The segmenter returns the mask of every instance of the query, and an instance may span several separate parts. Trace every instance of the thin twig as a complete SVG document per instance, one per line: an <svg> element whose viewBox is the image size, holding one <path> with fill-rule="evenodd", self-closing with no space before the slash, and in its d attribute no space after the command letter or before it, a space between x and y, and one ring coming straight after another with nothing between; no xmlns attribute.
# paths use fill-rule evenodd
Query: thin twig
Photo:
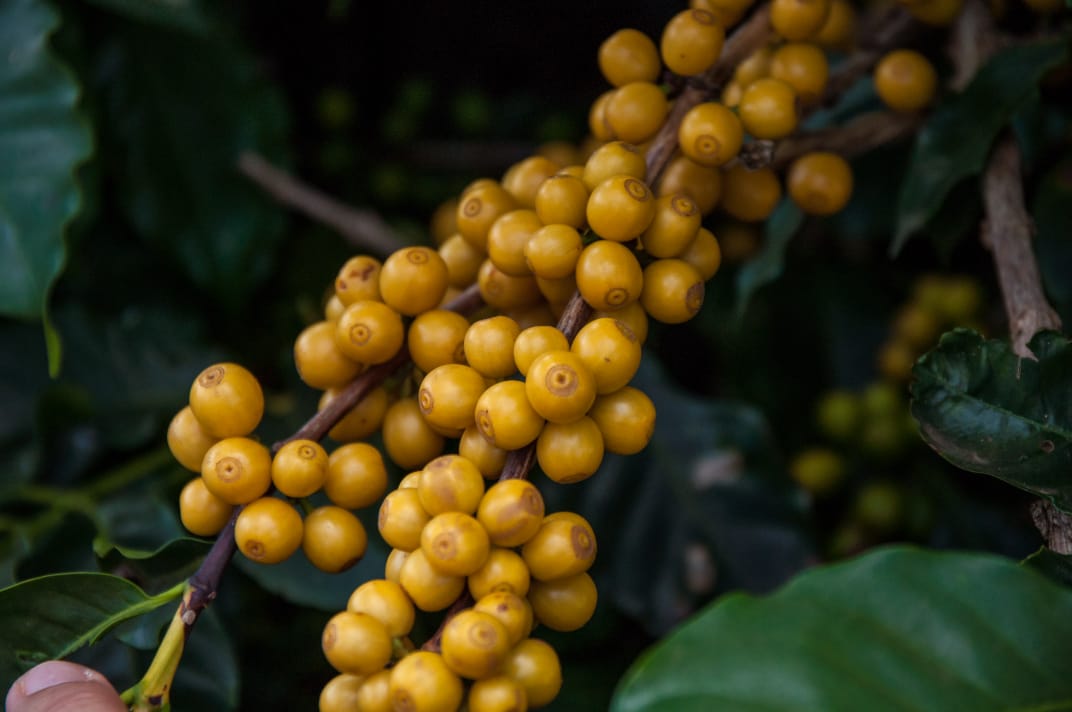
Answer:
<svg viewBox="0 0 1072 712"><path fill-rule="evenodd" d="M350 207L298 180L286 172L273 165L257 153L245 152L240 155L237 163L239 170L278 201L337 231L354 247L380 255L389 255L406 244L378 214L372 211Z"/></svg>
<svg viewBox="0 0 1072 712"><path fill-rule="evenodd" d="M920 115L879 111L860 115L843 125L793 135L779 142L775 148L771 166L776 169L781 169L803 154L818 150L829 151L848 157L858 155L912 134L923 121Z"/></svg>

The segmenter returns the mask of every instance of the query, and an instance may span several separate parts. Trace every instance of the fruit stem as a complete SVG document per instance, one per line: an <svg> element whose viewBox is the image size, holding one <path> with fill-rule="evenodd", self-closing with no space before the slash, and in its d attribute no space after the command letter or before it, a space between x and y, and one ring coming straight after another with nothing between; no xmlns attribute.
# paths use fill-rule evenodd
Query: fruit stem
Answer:
<svg viewBox="0 0 1072 712"><path fill-rule="evenodd" d="M187 628L183 613L183 605L180 604L163 639L158 647L150 666L141 680L133 687L123 693L122 698L129 706L132 712L153 712L170 709L169 698L176 672L184 649L187 632ZM188 585L184 593L183 603L190 594L191 589Z"/></svg>

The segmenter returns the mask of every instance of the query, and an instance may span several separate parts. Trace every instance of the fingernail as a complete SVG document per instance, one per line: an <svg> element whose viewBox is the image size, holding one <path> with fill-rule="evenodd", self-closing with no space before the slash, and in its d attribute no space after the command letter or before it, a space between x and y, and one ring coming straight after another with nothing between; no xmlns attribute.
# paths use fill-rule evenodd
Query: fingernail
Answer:
<svg viewBox="0 0 1072 712"><path fill-rule="evenodd" d="M91 681L100 679L99 675L92 670L83 666L63 661L50 661L38 665L27 672L15 682L15 686L19 687L26 696L28 696L63 683Z"/></svg>

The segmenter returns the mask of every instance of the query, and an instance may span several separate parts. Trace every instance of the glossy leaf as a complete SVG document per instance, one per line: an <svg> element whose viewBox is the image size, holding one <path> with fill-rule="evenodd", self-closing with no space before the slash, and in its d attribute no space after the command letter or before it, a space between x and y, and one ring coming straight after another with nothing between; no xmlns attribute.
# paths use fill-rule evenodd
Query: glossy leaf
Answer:
<svg viewBox="0 0 1072 712"><path fill-rule="evenodd" d="M6 0L0 4L0 114L0 238L0 315L39 319L44 313L48 294L65 261L64 229L80 208L81 197L74 169L90 155L93 146L88 124L77 107L80 86L53 53L47 40L60 21L57 13L44 0Z"/></svg>
<svg viewBox="0 0 1072 712"><path fill-rule="evenodd" d="M877 712L911 709L928 710L1067 709L1072 703L1072 676L1068 676L1067 661L1072 658L1072 592L1006 559L984 554L940 553L900 547L876 550L852 561L810 570L767 598L734 593L721 599L644 654L620 683L611 709L615 711L795 710L799 712L862 709Z"/></svg>
<svg viewBox="0 0 1072 712"><path fill-rule="evenodd" d="M1068 210L1072 202L1072 160L1066 159L1053 169L1041 182L1031 207L1036 228L1035 243L1041 273L1048 295L1061 304L1072 305L1072 210Z"/></svg>
<svg viewBox="0 0 1072 712"><path fill-rule="evenodd" d="M138 587L123 578L98 573L70 573L50 575L28 580L0 590L0 688L7 689L17 676L33 665L45 660L63 657L83 646L94 642L115 625L153 610L174 600L181 594L181 586L155 596L148 596Z"/></svg>
<svg viewBox="0 0 1072 712"><path fill-rule="evenodd" d="M951 190L963 179L981 173L994 140L1016 111L1031 97L1044 73L1063 62L1068 52L1067 43L1063 40L1013 46L994 55L978 72L964 92L941 101L918 134L898 200L898 221L890 251L895 256L909 237L923 228L938 211Z"/></svg>
<svg viewBox="0 0 1072 712"><path fill-rule="evenodd" d="M100 55L101 68L118 73L106 86L110 140L117 144L119 192L129 220L143 237L172 255L194 283L232 310L244 303L272 269L284 222L283 210L239 172L236 163L242 151L257 151L278 164L282 158L287 120L281 96L262 76L252 56L219 38L203 40L149 26L139 26L120 33Z"/></svg>
<svg viewBox="0 0 1072 712"><path fill-rule="evenodd" d="M778 279L781 275L784 268L785 254L789 243L803 222L803 213L786 197L764 224L764 236L762 250L758 255L743 266L737 276L736 285L737 312L739 317L743 315L751 298L758 289Z"/></svg>
<svg viewBox="0 0 1072 712"><path fill-rule="evenodd" d="M1056 582L1072 589L1072 554L1061 554L1042 546L1040 549L1029 556L1022 563L1026 566L1032 568L1047 576Z"/></svg>
<svg viewBox="0 0 1072 712"><path fill-rule="evenodd" d="M1063 510L1072 512L1072 348L1068 339L1051 331L1037 334L1028 345L1039 361L1018 358L1006 342L997 340L984 341L976 332L960 329L944 334L937 348L921 358L914 369L912 413L919 423L922 438L943 457L962 469L991 475L1041 497L1046 497Z"/></svg>

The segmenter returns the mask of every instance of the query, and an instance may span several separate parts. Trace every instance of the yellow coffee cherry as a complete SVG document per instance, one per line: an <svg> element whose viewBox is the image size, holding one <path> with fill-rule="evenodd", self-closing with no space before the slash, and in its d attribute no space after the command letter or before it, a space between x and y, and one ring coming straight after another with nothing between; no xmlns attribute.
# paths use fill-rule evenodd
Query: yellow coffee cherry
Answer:
<svg viewBox="0 0 1072 712"><path fill-rule="evenodd" d="M593 420L586 416L565 424L550 422L546 425L537 440L537 461L542 471L552 480L560 484L566 484L579 482L593 475L602 463L604 448L601 432Z"/></svg>
<svg viewBox="0 0 1072 712"><path fill-rule="evenodd" d="M405 339L405 332L400 313L383 302L362 300L350 304L340 317L335 326L336 343L345 356L363 365L373 365L387 362L397 354Z"/></svg>
<svg viewBox="0 0 1072 712"><path fill-rule="evenodd" d="M831 0L830 8L826 20L818 32L811 37L812 41L824 48L846 51L850 49L853 43L856 30L856 12L850 0Z"/></svg>
<svg viewBox="0 0 1072 712"><path fill-rule="evenodd" d="M650 398L638 389L627 386L618 391L598 397L587 415L595 421L603 436L605 449L616 454L631 455L641 451L650 441L654 431L655 419L655 408Z"/></svg>
<svg viewBox="0 0 1072 712"><path fill-rule="evenodd" d="M498 619L506 629L512 646L516 645L528 636L534 625L534 620L531 605L526 598L509 591L502 590L489 593L477 599L473 609L487 613Z"/></svg>
<svg viewBox="0 0 1072 712"><path fill-rule="evenodd" d="M535 581L528 594L528 600L532 606L535 619L540 623L555 631L568 632L582 628L591 618L595 611L598 597L596 585L589 574L581 573L577 575L545 582Z"/></svg>
<svg viewBox="0 0 1072 712"><path fill-rule="evenodd" d="M598 240L586 246L577 262L576 277L578 290L587 303L596 310L613 311L622 308L639 299L643 285L643 272L636 257L628 247L609 240Z"/></svg>
<svg viewBox="0 0 1072 712"><path fill-rule="evenodd" d="M432 517L421 504L419 494L416 488L401 488L388 493L381 503L378 515L378 528L381 536L388 545L402 551L411 552L420 546L421 531Z"/></svg>
<svg viewBox="0 0 1072 712"><path fill-rule="evenodd" d="M497 447L503 450L513 450L522 448L535 440L544 426L545 420L532 406L528 400L524 383L515 379L497 383L489 387L479 398L475 409L476 423L482 435Z"/></svg>
<svg viewBox="0 0 1072 712"><path fill-rule="evenodd" d="M485 389L486 382L484 377L475 369L462 364L452 363L436 367L426 374L419 387L418 398L422 415L431 427L442 434L452 437L459 436L464 429L474 422L474 408L479 397Z"/></svg>
<svg viewBox="0 0 1072 712"><path fill-rule="evenodd" d="M733 109L737 109L744 92L744 87L736 80L732 80L724 86L718 100L724 105Z"/></svg>
<svg viewBox="0 0 1072 712"><path fill-rule="evenodd" d="M265 446L249 438L233 437L220 440L206 452L201 469L202 477L208 490L218 498L232 505L246 504L264 495L271 484L271 455Z"/></svg>
<svg viewBox="0 0 1072 712"><path fill-rule="evenodd" d="M798 41L807 39L818 32L826 21L830 8L831 0L772 0L770 7L770 23L774 31L789 41Z"/></svg>
<svg viewBox="0 0 1072 712"><path fill-rule="evenodd" d="M167 443L172 454L181 465L187 469L196 472L200 472L205 454L219 439L208 434L198 421L191 408L187 405L175 415L170 422L167 433Z"/></svg>
<svg viewBox="0 0 1072 712"><path fill-rule="evenodd" d="M604 117L612 132L618 139L632 143L642 143L655 135L665 120L669 107L669 103L663 90L655 83L644 81L635 81L622 86L616 90L606 103Z"/></svg>
<svg viewBox="0 0 1072 712"><path fill-rule="evenodd" d="M655 213L655 201L650 191L643 181L630 176L621 175L608 178L594 188L589 198L586 209L587 222L591 229L603 238L619 242L626 242L639 236L650 225Z"/></svg>
<svg viewBox="0 0 1072 712"><path fill-rule="evenodd" d="M754 81L769 76L771 61L773 50L770 46L763 46L756 49L735 67L732 81L737 84L742 91Z"/></svg>
<svg viewBox="0 0 1072 712"><path fill-rule="evenodd" d="M365 443L350 443L337 448L329 455L327 470L323 486L324 492L333 503L347 509L360 509L378 502L386 490L387 484L386 466L378 449Z"/></svg>
<svg viewBox="0 0 1072 712"><path fill-rule="evenodd" d="M770 62L770 76L786 83L792 88L802 103L806 105L815 103L821 98L825 88L829 72L826 56L815 43L785 43L772 54Z"/></svg>
<svg viewBox="0 0 1072 712"><path fill-rule="evenodd" d="M388 405L388 393L381 385L370 391L335 424L328 433L329 437L338 442L343 443L362 439L378 431L382 424ZM324 410L333 399L341 392L337 389L328 389L323 394L318 404L318 410Z"/></svg>
<svg viewBox="0 0 1072 712"><path fill-rule="evenodd" d="M886 54L876 66L874 73L874 83L876 91L884 103L893 110L901 112L909 112L921 109L932 101L937 87L937 75L930 61L921 54L913 50L901 49Z"/></svg>
<svg viewBox="0 0 1072 712"><path fill-rule="evenodd" d="M418 609L428 612L434 612L448 608L465 589L465 577L443 573L430 563L422 548L418 548L409 553L402 564L399 574L399 583Z"/></svg>
<svg viewBox="0 0 1072 712"><path fill-rule="evenodd" d="M460 512L471 514L476 512L485 490L484 479L475 465L463 457L456 455L443 455L432 460L423 468L418 487L418 491L422 507L432 516L446 512Z"/></svg>
<svg viewBox="0 0 1072 712"><path fill-rule="evenodd" d="M548 351L557 350L568 350L569 344L564 334L554 326L539 325L527 328L520 332L514 342L513 357L517 369L522 375L526 374L533 360L538 356Z"/></svg>
<svg viewBox="0 0 1072 712"><path fill-rule="evenodd" d="M696 315L703 303L704 297L704 282L694 267L683 260L670 258L656 261L646 267L643 274L643 290L641 294L640 301L649 316L663 323L674 324L687 321Z"/></svg>
<svg viewBox="0 0 1072 712"><path fill-rule="evenodd" d="M379 278L382 263L377 259L368 255L359 255L349 259L340 269L334 283L335 295L342 303L344 307L356 301L367 300L377 301L380 299Z"/></svg>
<svg viewBox="0 0 1072 712"><path fill-rule="evenodd" d="M518 479L511 479L498 482L485 492L477 510L477 518L486 530L490 540L494 545L502 547L514 547L522 545L539 530L545 514L544 501L538 489L529 481Z"/></svg>
<svg viewBox="0 0 1072 712"><path fill-rule="evenodd" d="M402 637L409 634L415 622L415 608L402 588L397 582L381 579L373 579L362 584L353 591L347 602L347 610L357 613L367 614L380 621L385 627L392 638Z"/></svg>
<svg viewBox="0 0 1072 712"><path fill-rule="evenodd" d="M582 174L582 179L587 190L591 191L607 179L618 175L631 176L643 182L647 169L645 159L639 148L632 143L621 141L612 141L597 148L585 162Z"/></svg>
<svg viewBox="0 0 1072 712"><path fill-rule="evenodd" d="M364 680L364 676L341 673L326 684L322 690L318 700L318 712L348 712L356 708L358 701L358 692Z"/></svg>
<svg viewBox="0 0 1072 712"><path fill-rule="evenodd" d="M475 680L492 676L497 673L510 649L506 628L493 615L469 608L460 612L445 623L441 640L441 651L444 662L456 673L463 677Z"/></svg>
<svg viewBox="0 0 1072 712"><path fill-rule="evenodd" d="M336 340L336 323L331 321L321 321L304 329L295 340L293 352L295 363L300 379L312 388L325 389L341 386L352 380L363 370L363 366L346 355L339 347Z"/></svg>
<svg viewBox="0 0 1072 712"><path fill-rule="evenodd" d="M437 250L447 267L448 285L455 288L463 289L475 282L479 268L485 257L485 253L472 245L459 233L455 233L440 244Z"/></svg>
<svg viewBox="0 0 1072 712"><path fill-rule="evenodd" d="M301 545L303 536L303 524L301 516L289 503L271 496L267 496L253 501L244 506L236 518L234 534L238 549L248 558L259 563L272 564L282 562L291 556Z"/></svg>
<svg viewBox="0 0 1072 712"><path fill-rule="evenodd" d="M319 569L328 573L339 573L352 567L363 557L367 549L368 538L364 526L356 516L349 511L340 507L328 505L316 508L305 517L303 530L302 549L308 560Z"/></svg>
<svg viewBox="0 0 1072 712"><path fill-rule="evenodd" d="M433 212L429 222L429 229L435 243L440 246L453 235L457 233L456 213L458 200L453 197L440 203Z"/></svg>
<svg viewBox="0 0 1072 712"><path fill-rule="evenodd" d="M524 256L530 271L538 277L548 279L559 279L573 275L577 261L583 248L583 243L580 233L573 227L563 224L550 224L542 227L535 232L524 248Z"/></svg>
<svg viewBox="0 0 1072 712"><path fill-rule="evenodd" d="M705 72L717 62L725 39L723 27L712 13L699 9L681 11L671 19L664 28L660 45L660 54L665 65L673 72L680 75L687 76Z"/></svg>
<svg viewBox="0 0 1072 712"><path fill-rule="evenodd" d="M287 497L300 498L311 496L323 486L328 471L328 455L321 445L313 440L300 439L288 442L281 447L272 459L271 470L272 482L279 491Z"/></svg>
<svg viewBox="0 0 1072 712"><path fill-rule="evenodd" d="M487 252L487 234L491 226L499 216L518 207L513 197L500 185L493 180L470 190L463 194L459 203L456 216L458 231L471 245L482 253Z"/></svg>
<svg viewBox="0 0 1072 712"><path fill-rule="evenodd" d="M526 692L519 682L503 675L498 675L474 681L469 691L467 699L468 712L526 712L528 708Z"/></svg>
<svg viewBox="0 0 1072 712"><path fill-rule="evenodd" d="M419 487L419 483L424 470L416 470L405 475L399 482L396 489L403 489L410 488L415 489Z"/></svg>
<svg viewBox="0 0 1072 712"><path fill-rule="evenodd" d="M729 28L738 22L755 0L690 0L689 6L696 9L702 9L712 13L716 17L716 21L724 28Z"/></svg>
<svg viewBox="0 0 1072 712"><path fill-rule="evenodd" d="M611 89L597 97L590 107L588 117L588 125L591 134L596 141L603 142L613 140L615 137L608 124L605 119L605 112L606 106L616 90Z"/></svg>
<svg viewBox="0 0 1072 712"><path fill-rule="evenodd" d="M511 650L503 664L502 669L503 674L517 681L524 687L530 708L535 708L547 705L558 695L562 684L561 664L553 648L546 642L538 639L528 638L520 643Z"/></svg>
<svg viewBox="0 0 1072 712"><path fill-rule="evenodd" d="M557 312L561 313L576 291L576 279L572 274L564 278L552 279L536 278L538 287L541 293L547 301Z"/></svg>
<svg viewBox="0 0 1072 712"><path fill-rule="evenodd" d="M682 193L687 195L694 201L702 215L709 214L717 205L721 195L722 181L720 172L713 168L699 164L683 154L672 159L664 170L656 187L656 195L660 197Z"/></svg>
<svg viewBox="0 0 1072 712"><path fill-rule="evenodd" d="M443 451L445 444L444 436L436 432L425 420L416 397L402 399L391 405L386 412L382 428L384 447L391 460L404 470L413 469L422 465L438 455Z"/></svg>
<svg viewBox="0 0 1072 712"><path fill-rule="evenodd" d="M702 217L699 208L693 199L686 194L680 193L656 198L654 219L640 237L644 251L655 257L672 257L681 253L694 238L700 226Z"/></svg>
<svg viewBox="0 0 1072 712"><path fill-rule="evenodd" d="M902 0L901 4L906 7L913 17L927 24L941 27L950 25L959 14L963 4L963 0Z"/></svg>
<svg viewBox="0 0 1072 712"><path fill-rule="evenodd" d="M516 369L513 356L514 343L520 332L518 324L511 318L499 315L477 321L470 325L463 338L463 349L466 362L484 376L493 379L501 379L512 375Z"/></svg>
<svg viewBox="0 0 1072 712"><path fill-rule="evenodd" d="M831 215L843 209L851 197L853 188L853 178L851 169L846 160L836 154L827 152L815 152L803 155L792 163L787 174L787 186L790 197L805 213L823 216Z"/></svg>
<svg viewBox="0 0 1072 712"><path fill-rule="evenodd" d="M603 41L599 48L597 57L600 70L609 83L617 87L636 81L654 82L659 76L661 68L659 53L654 42L647 35L637 30L628 28L619 30Z"/></svg>
<svg viewBox="0 0 1072 712"><path fill-rule="evenodd" d="M351 712L355 709L365 712L391 712L391 708L389 684L392 673L391 669L385 669L365 678L357 693L357 705L347 708L347 712Z"/></svg>
<svg viewBox="0 0 1072 712"><path fill-rule="evenodd" d="M405 247L394 252L384 261L379 280L382 301L399 313L408 316L413 316L436 307L441 302L448 285L448 276L446 264L437 252L429 247ZM421 285L416 290L413 285Z"/></svg>
<svg viewBox="0 0 1072 712"><path fill-rule="evenodd" d="M719 270L722 260L721 248L715 235L708 229L701 227L693 240L689 245L678 257L696 268L702 278L705 282L711 279Z"/></svg>
<svg viewBox="0 0 1072 712"><path fill-rule="evenodd" d="M465 363L463 341L469 326L468 320L457 312L441 309L435 309L419 314L410 325L407 334L407 345L411 358L420 370L427 373L439 366L452 363L459 364Z"/></svg>
<svg viewBox="0 0 1072 712"><path fill-rule="evenodd" d="M782 80L773 78L763 78L755 81L744 90L738 106L738 112L745 131L759 139L780 139L790 134L796 129L798 121L797 96L792 87ZM727 198L724 193L723 206Z"/></svg>
<svg viewBox="0 0 1072 712"><path fill-rule="evenodd" d="M387 558L384 569L384 578L389 581L400 584L401 569L410 552L397 549L392 549Z"/></svg>
<svg viewBox="0 0 1072 712"><path fill-rule="evenodd" d="M593 312L592 319L603 318L614 318L624 323L635 335L639 343L643 344L648 334L648 317L642 306L637 302L632 302L624 307L612 311L600 310Z"/></svg>
<svg viewBox="0 0 1072 712"><path fill-rule="evenodd" d="M207 537L215 536L225 527L233 512L233 506L217 497L208 490L200 476L188 481L179 495L180 518L185 528L196 536Z"/></svg>
<svg viewBox="0 0 1072 712"><path fill-rule="evenodd" d="M259 382L247 369L235 363L217 363L203 370L194 381L189 392L189 405L201 428L211 437L222 438L245 436L252 432L260 422L264 409L264 398Z"/></svg>
<svg viewBox="0 0 1072 712"><path fill-rule="evenodd" d="M462 512L448 511L434 516L423 529L421 535L421 549L429 563L441 573L457 576L466 576L478 570L486 561L490 548L490 544L486 530L475 518Z"/></svg>
<svg viewBox="0 0 1072 712"><path fill-rule="evenodd" d="M492 547L484 564L476 571L467 577L468 588L475 601L491 593L498 591L507 591L518 596L525 596L530 586L530 575L527 567L520 555L512 549L496 547Z"/></svg>
<svg viewBox="0 0 1072 712"><path fill-rule="evenodd" d="M594 378L597 394L605 394L618 390L628 384L639 368L641 357L641 344L627 324L614 318L601 317L592 319L579 330L571 346L570 350L580 358Z"/></svg>
<svg viewBox="0 0 1072 712"><path fill-rule="evenodd" d="M581 358L570 351L550 351L539 356L532 362L526 375L525 384L526 395L534 410L547 420L559 423L569 423L583 416L594 402L596 391L595 379Z"/></svg>
<svg viewBox="0 0 1072 712"><path fill-rule="evenodd" d="M578 515L568 518L548 515L538 531L522 548L522 556L529 567L531 576L537 580L548 581L578 574L588 570L594 562L597 548L596 539L590 524Z"/></svg>
<svg viewBox="0 0 1072 712"><path fill-rule="evenodd" d="M746 222L761 222L767 219L777 206L782 196L782 186L777 176L771 168L759 168L751 170L739 163L725 170L721 209L736 219Z"/></svg>
<svg viewBox="0 0 1072 712"><path fill-rule="evenodd" d="M334 615L325 626L322 636L322 649L329 663L338 671L356 675L369 675L383 669L391 659L392 651L391 639L384 625L370 615L348 611L343 611Z"/></svg>
<svg viewBox="0 0 1072 712"><path fill-rule="evenodd" d="M580 230L586 222L585 209L590 191L580 177L560 173L550 177L540 185L535 196L534 209L541 222L545 224L565 224Z"/></svg>
<svg viewBox="0 0 1072 712"><path fill-rule="evenodd" d="M488 256L497 269L510 276L524 276L532 274L524 258L524 248L535 232L542 227L542 223L533 210L519 209L502 214L492 225L488 232L487 241Z"/></svg>
<svg viewBox="0 0 1072 712"><path fill-rule="evenodd" d="M535 204L535 197L539 187L545 180L558 172L560 165L547 157L538 155L534 155L524 159L510 167L504 175L501 182L503 187L521 208L532 209Z"/></svg>
<svg viewBox="0 0 1072 712"><path fill-rule="evenodd" d="M487 305L502 311L506 311L531 306L541 301L541 295L536 285L535 278L530 275L522 276L513 276L499 270L491 260L486 259L478 272L478 286L482 298Z"/></svg>
<svg viewBox="0 0 1072 712"><path fill-rule="evenodd" d="M474 424L466 428L459 440L459 454L474 464L485 479L497 479L504 467L508 451L497 447L484 437L478 425Z"/></svg>
<svg viewBox="0 0 1072 712"><path fill-rule="evenodd" d="M721 104L714 102L704 102L690 109L683 118L678 130L678 141L682 153L692 160L704 166L713 167L721 166L737 156L743 141L743 128L740 120L736 114Z"/></svg>
<svg viewBox="0 0 1072 712"><path fill-rule="evenodd" d="M408 654L392 668L389 686L389 694L393 710L403 710L407 712L455 712L461 707L463 696L463 688L461 680L446 664L441 655L427 651L419 651Z"/></svg>

